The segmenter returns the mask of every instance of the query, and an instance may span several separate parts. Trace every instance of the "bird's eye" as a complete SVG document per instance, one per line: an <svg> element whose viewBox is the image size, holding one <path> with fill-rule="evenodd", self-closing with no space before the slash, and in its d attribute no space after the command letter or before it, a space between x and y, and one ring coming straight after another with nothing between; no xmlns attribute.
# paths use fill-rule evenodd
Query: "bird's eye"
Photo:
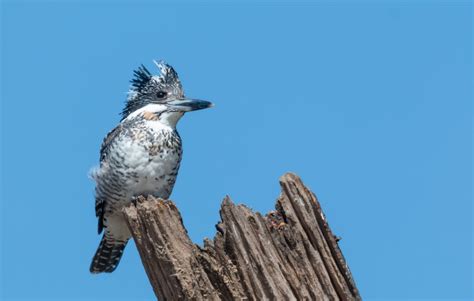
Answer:
<svg viewBox="0 0 474 301"><path fill-rule="evenodd" d="M156 95L157 97L158 98L163 98L168 95L167 94L167 93L163 91L159 91L159 93L158 91Z"/></svg>

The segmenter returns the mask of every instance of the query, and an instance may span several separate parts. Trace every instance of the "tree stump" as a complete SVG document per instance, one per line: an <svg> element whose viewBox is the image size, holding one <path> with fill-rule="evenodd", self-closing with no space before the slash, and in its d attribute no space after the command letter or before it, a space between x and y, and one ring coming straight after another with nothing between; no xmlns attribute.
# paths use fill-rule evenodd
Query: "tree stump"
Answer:
<svg viewBox="0 0 474 301"><path fill-rule="evenodd" d="M216 226L217 232L213 240L205 239L203 248L191 242L183 225L181 215L173 202L154 198L150 196L139 198L137 203L126 207L123 211L137 247L147 274L158 300L361 300L349 269L327 222L317 198L302 182L299 177L293 174L286 174L279 179L282 191L276 203L276 210L269 212L265 217L243 205L235 205L228 196L223 201L220 212L221 220Z"/></svg>

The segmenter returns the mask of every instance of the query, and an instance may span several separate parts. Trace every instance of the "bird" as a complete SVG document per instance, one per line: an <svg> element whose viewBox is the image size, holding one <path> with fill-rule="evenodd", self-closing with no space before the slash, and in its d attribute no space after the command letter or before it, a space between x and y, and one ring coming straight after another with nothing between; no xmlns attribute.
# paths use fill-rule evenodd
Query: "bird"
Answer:
<svg viewBox="0 0 474 301"><path fill-rule="evenodd" d="M160 72L154 75L142 64L134 72L120 123L105 136L100 148L100 164L92 170L91 176L95 183L95 213L98 220L98 234L104 233L90 266L90 273L112 273L118 266L124 249L131 236L121 211L123 207L135 202L139 195L152 195L159 198L168 199L174 187L182 156L182 140L176 128L177 123L185 113L212 107L212 102L185 97L182 85L176 71L164 61L153 61Z"/></svg>

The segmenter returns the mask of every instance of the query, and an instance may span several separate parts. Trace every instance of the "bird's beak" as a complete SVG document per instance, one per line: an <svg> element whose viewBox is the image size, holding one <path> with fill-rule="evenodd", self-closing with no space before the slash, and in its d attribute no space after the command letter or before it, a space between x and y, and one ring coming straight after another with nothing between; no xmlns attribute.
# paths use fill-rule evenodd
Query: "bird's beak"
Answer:
<svg viewBox="0 0 474 301"><path fill-rule="evenodd" d="M214 106L211 102L203 100L193 99L178 99L168 102L169 106L179 111L186 112L187 112L204 109L209 108Z"/></svg>

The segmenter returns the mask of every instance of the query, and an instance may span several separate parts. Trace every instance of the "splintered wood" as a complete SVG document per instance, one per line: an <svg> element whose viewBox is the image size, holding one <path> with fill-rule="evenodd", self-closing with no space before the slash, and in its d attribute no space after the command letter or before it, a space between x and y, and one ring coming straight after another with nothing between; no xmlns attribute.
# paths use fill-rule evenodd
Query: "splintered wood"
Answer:
<svg viewBox="0 0 474 301"><path fill-rule="evenodd" d="M134 239L147 274L158 300L361 300L360 296L335 238L330 229L316 197L302 182L299 177L293 174L285 174L280 180L282 191L276 205L276 209L265 216L248 208L244 205L234 205L228 196L223 201L220 212L221 220L216 226L218 232L213 240L205 239L203 248L192 243L183 225L180 213L173 202L149 197L140 197L135 205L131 205L124 209L124 214Z"/></svg>

